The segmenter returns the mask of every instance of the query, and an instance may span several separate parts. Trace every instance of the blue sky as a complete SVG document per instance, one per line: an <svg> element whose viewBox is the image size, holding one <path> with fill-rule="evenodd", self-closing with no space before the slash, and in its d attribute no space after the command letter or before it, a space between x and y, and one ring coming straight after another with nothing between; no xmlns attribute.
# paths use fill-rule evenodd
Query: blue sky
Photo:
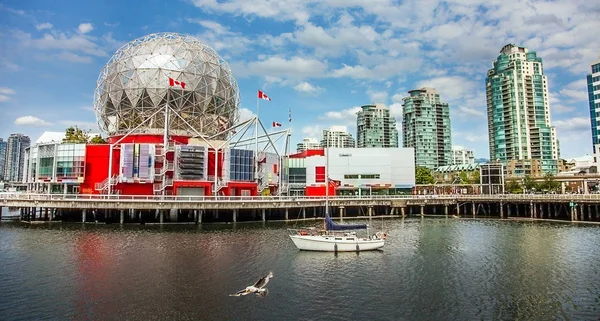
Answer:
<svg viewBox="0 0 600 321"><path fill-rule="evenodd" d="M21 132L35 139L45 130L61 131L72 124L98 132L93 111L93 93L99 72L115 50L127 42L147 34L157 32L178 32L197 36L218 51L229 63L240 86L242 115L249 118L256 109L256 91L260 88L272 98L271 102L261 102L260 116L264 123L276 121L286 124L288 108L292 110L293 144L305 137L319 137L322 130L334 125L345 125L355 136L355 113L360 104L383 103L390 107L397 121L401 123L401 99L412 89L428 86L436 88L444 100L450 103L453 144L475 149L476 157L488 157L488 145L485 92L485 74L503 46L508 43L526 46L542 57L550 88L552 122L557 128L562 157L577 157L591 152L591 136L585 78L590 71L590 63L599 58L600 5L589 1L559 0L552 1L480 0L453 1L337 0L235 0L27 1L3 0L0 7L0 137L6 138L10 133Z"/></svg>

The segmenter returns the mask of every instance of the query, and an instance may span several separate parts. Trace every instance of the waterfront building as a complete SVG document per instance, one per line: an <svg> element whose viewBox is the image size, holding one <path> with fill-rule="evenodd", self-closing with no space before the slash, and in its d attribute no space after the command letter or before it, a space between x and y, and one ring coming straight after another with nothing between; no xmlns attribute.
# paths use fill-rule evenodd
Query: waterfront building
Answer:
<svg viewBox="0 0 600 321"><path fill-rule="evenodd" d="M321 146L320 142L317 139L313 138L304 138L302 141L297 144L297 152L299 153L306 150L320 148Z"/></svg>
<svg viewBox="0 0 600 321"><path fill-rule="evenodd" d="M30 149L27 154L26 183L31 191L43 190L58 193L140 195L168 195L207 196L211 195L242 196L281 194L283 185L282 160L274 145L243 143L237 133L245 133L252 124L238 125L240 97L237 82L227 64L212 48L195 37L176 33L155 33L138 38L122 46L109 60L100 73L94 95L94 108L100 129L107 138L107 144L62 144L62 139L42 140ZM263 137L269 137L268 141L277 141L277 136L265 132ZM6 151L11 154L11 140Z"/></svg>
<svg viewBox="0 0 600 321"><path fill-rule="evenodd" d="M358 195L410 193L415 184L414 148L325 148L310 150L289 156L287 165L289 174L290 195L326 196L326 185L327 165L329 165L330 188L329 195Z"/></svg>
<svg viewBox="0 0 600 321"><path fill-rule="evenodd" d="M548 90L548 80L543 71L542 60L534 51L530 51L524 47L508 44L502 48L498 57L492 64L492 68L488 71L486 79L486 90L490 160L499 161L510 169L509 161L513 161L515 165L532 166L539 164L539 171L556 174L558 170L557 163L559 156L559 150L555 128L551 124Z"/></svg>
<svg viewBox="0 0 600 321"><path fill-rule="evenodd" d="M332 126L327 130L323 130L322 134L322 138L320 143L320 147L343 148L355 148L355 141L351 134L348 131L346 126Z"/></svg>
<svg viewBox="0 0 600 321"><path fill-rule="evenodd" d="M390 114L390 110L383 104L377 104L375 105L367 105L361 106L361 110L357 114L357 148L373 148L377 147L384 148L398 148L398 131L396 127L396 119Z"/></svg>
<svg viewBox="0 0 600 321"><path fill-rule="evenodd" d="M453 165L470 164L474 164L475 162L474 152L472 149L468 149L462 146L452 146L453 161L452 163Z"/></svg>
<svg viewBox="0 0 600 321"><path fill-rule="evenodd" d="M23 183L27 183L27 190L35 192L57 194L67 194L79 193L79 185L84 182L85 174L85 159L86 143L63 143L52 141L37 140L40 142L26 148L24 160L24 176Z"/></svg>
<svg viewBox="0 0 600 321"><path fill-rule="evenodd" d="M18 133L10 135L7 141L6 148L6 152L4 167L4 180L10 182L21 182L23 178L24 158L26 148L30 146L30 139L28 136Z"/></svg>
<svg viewBox="0 0 600 321"><path fill-rule="evenodd" d="M600 143L600 59L599 59L591 63L591 68L592 72L587 75L588 94L591 125L592 135L592 144L594 153L598 154L599 151L598 146Z"/></svg>
<svg viewBox="0 0 600 321"><path fill-rule="evenodd" d="M439 93L433 88L425 88L408 91L410 96L403 98L403 117L402 121L403 141L403 147L410 147L415 149L416 165L432 169L439 167L453 164L453 153L451 145L451 129L449 107L448 103L442 102Z"/></svg>
<svg viewBox="0 0 600 321"><path fill-rule="evenodd" d="M4 174L5 170L6 156L7 142L5 142L1 137L0 140L0 181L4 181Z"/></svg>

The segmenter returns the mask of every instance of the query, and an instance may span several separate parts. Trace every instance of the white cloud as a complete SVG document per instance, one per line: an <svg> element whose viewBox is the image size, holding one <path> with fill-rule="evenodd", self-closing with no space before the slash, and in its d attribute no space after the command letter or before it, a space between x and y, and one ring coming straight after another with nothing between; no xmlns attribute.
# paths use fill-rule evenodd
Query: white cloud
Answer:
<svg viewBox="0 0 600 321"><path fill-rule="evenodd" d="M16 119L14 122L15 125L30 126L47 126L52 124L48 122L34 116L24 116Z"/></svg>
<svg viewBox="0 0 600 321"><path fill-rule="evenodd" d="M81 34L85 34L88 33L94 29L92 24L90 23L83 23L78 26L78 30Z"/></svg>
<svg viewBox="0 0 600 321"><path fill-rule="evenodd" d="M386 91L379 91L371 90L367 90L367 94L368 94L370 99L372 103L381 103L385 104L387 102L388 94Z"/></svg>
<svg viewBox="0 0 600 321"><path fill-rule="evenodd" d="M481 85L480 83L462 76L445 76L422 81L417 84L417 88L426 87L435 88L440 94L440 99L444 102L450 103L451 118L466 116L485 117L485 110L486 106L485 93L480 89Z"/></svg>
<svg viewBox="0 0 600 321"><path fill-rule="evenodd" d="M27 48L31 48L41 50L56 50L74 52L79 52L94 56L103 57L108 56L107 51L98 44L98 39L81 34L53 33L44 34L41 38L33 38L30 34L20 31L15 31L13 34L14 38L18 41L18 45Z"/></svg>
<svg viewBox="0 0 600 321"><path fill-rule="evenodd" d="M561 96L567 97L576 101L587 101L588 99L587 84L587 80L584 78L573 82L563 87L559 92Z"/></svg>
<svg viewBox="0 0 600 321"><path fill-rule="evenodd" d="M7 95L12 95L16 94L15 90L8 88L4 87L0 87L0 94Z"/></svg>
<svg viewBox="0 0 600 321"><path fill-rule="evenodd" d="M553 125L562 132L579 132L590 131L591 123L589 117L573 117L573 118L561 120L557 120L553 121Z"/></svg>
<svg viewBox="0 0 600 321"><path fill-rule="evenodd" d="M50 23L49 23L45 22L47 23L42 23L35 26L37 30L52 29L53 25Z"/></svg>
<svg viewBox="0 0 600 321"><path fill-rule="evenodd" d="M212 31L217 34L221 35L226 34L231 34L231 33L228 28L217 22L209 20L205 20L193 19L187 18L189 19L185 19L190 23L195 23L207 29Z"/></svg>
<svg viewBox="0 0 600 321"><path fill-rule="evenodd" d="M241 123L255 117L255 113L249 109L247 108L240 108L239 111L239 123Z"/></svg>
<svg viewBox="0 0 600 321"><path fill-rule="evenodd" d="M323 115L318 117L319 120L326 120L330 121L333 120L338 122L342 120L345 124L350 123L356 123L356 114L362 109L358 106L354 107L337 111L328 111Z"/></svg>
<svg viewBox="0 0 600 321"><path fill-rule="evenodd" d="M16 92L12 89L4 87L0 87L0 102L4 102L10 100L12 95L16 94Z"/></svg>
<svg viewBox="0 0 600 321"><path fill-rule="evenodd" d="M309 84L311 83L306 82L302 82L293 87L295 91L306 93L317 93L322 91L324 89L323 88L316 86Z"/></svg>
<svg viewBox="0 0 600 321"><path fill-rule="evenodd" d="M302 138L313 138L319 140L321 139L322 135L322 127L318 125L312 125L310 126L306 126L301 129L303 136Z"/></svg>
<svg viewBox="0 0 600 321"><path fill-rule="evenodd" d="M241 64L234 64L232 67L238 76L239 77L255 75L267 76L281 78L290 78L301 79L313 77L323 77L327 69L327 64L318 60L314 59L298 57L293 57L289 59L277 56L273 56L263 60L251 62L245 65Z"/></svg>

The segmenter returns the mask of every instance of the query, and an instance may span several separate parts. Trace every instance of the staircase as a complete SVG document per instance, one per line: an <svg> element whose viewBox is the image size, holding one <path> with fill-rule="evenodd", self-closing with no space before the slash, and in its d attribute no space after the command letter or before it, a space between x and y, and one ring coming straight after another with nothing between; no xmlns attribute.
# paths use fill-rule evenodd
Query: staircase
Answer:
<svg viewBox="0 0 600 321"><path fill-rule="evenodd" d="M171 144L165 149L164 146L156 146L155 167L155 174L154 181L157 182L153 184L153 190L155 195L159 195L164 194L165 190L169 187L173 187L173 178L168 176L167 177L167 173L174 171L174 163L167 159L167 154L170 152L174 152L175 146ZM156 167L157 164L163 164L159 167Z"/></svg>
<svg viewBox="0 0 600 321"><path fill-rule="evenodd" d="M115 175L109 178L108 176L104 181L95 184L95 190L100 192L102 194L107 194L109 186L113 186L117 184L118 180L118 176Z"/></svg>

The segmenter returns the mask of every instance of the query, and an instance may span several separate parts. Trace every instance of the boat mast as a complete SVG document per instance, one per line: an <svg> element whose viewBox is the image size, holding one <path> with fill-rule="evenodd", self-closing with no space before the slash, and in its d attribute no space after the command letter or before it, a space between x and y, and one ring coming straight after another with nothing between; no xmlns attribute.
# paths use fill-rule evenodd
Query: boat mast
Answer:
<svg viewBox="0 0 600 321"><path fill-rule="evenodd" d="M326 164L325 169L325 173L326 177L325 181L326 185L326 193L325 210L325 214L329 216L329 156L328 149L329 148L325 147Z"/></svg>

